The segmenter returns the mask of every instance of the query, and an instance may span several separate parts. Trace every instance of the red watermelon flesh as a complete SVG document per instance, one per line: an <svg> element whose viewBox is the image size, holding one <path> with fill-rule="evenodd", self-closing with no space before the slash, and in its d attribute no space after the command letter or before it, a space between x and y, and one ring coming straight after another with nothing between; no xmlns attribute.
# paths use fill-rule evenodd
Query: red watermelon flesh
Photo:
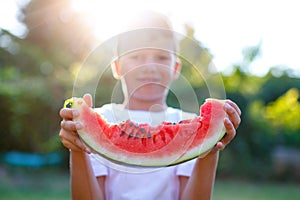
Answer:
<svg viewBox="0 0 300 200"><path fill-rule="evenodd" d="M107 123L103 117L86 104L82 98L73 97L65 102L73 109L78 110L80 114L78 118L72 119L75 121L80 121L85 127L77 132L84 142L96 152L102 156L118 163L123 163L129 165L151 167L167 166L177 164L191 159L200 156L212 148L225 133L223 122L226 115L223 109L224 101L215 99L207 99L200 109L200 115L192 119L184 120L177 123L164 122L155 127L148 124L138 124L129 120L121 123L113 124Z"/></svg>

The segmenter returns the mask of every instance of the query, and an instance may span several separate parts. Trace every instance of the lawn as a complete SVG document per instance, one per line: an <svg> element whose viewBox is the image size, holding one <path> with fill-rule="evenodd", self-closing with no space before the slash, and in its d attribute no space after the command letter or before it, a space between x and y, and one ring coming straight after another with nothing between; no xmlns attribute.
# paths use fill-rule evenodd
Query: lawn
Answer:
<svg viewBox="0 0 300 200"><path fill-rule="evenodd" d="M4 168L0 166L0 199L11 200L70 200L69 180L68 173L62 170L55 167L46 168L40 169L31 168L9 167Z"/></svg>
<svg viewBox="0 0 300 200"><path fill-rule="evenodd" d="M300 200L300 183L294 184L296 183L278 183L270 182L272 183L260 182L254 182L236 181L232 181L217 180L215 187L214 196L213 200Z"/></svg>
<svg viewBox="0 0 300 200"><path fill-rule="evenodd" d="M58 169L54 167L38 169L0 166L0 199L19 200L66 200L70 199L69 179L68 172ZM300 184L263 183L257 182L258 183L241 181L217 180L216 182L213 200L282 200L296 200L300 199Z"/></svg>

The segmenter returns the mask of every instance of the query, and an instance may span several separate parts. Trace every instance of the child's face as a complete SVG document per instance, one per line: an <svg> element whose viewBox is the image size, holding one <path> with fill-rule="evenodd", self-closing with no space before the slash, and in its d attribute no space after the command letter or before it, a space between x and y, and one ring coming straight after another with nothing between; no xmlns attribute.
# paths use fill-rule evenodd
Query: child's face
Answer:
<svg viewBox="0 0 300 200"><path fill-rule="evenodd" d="M129 98L138 98L139 100L150 101L164 99L169 89L169 87L173 79L177 76L180 65L176 60L176 58L174 54L170 52L158 49L141 49L129 53L125 55L121 56L117 62L118 67L117 71L120 78L123 79L123 85L125 80L127 92Z"/></svg>

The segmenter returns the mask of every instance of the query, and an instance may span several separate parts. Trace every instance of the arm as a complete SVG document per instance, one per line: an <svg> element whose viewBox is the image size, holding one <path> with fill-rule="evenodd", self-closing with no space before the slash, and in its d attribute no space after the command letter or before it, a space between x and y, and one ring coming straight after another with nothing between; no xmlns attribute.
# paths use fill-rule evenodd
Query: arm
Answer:
<svg viewBox="0 0 300 200"><path fill-rule="evenodd" d="M72 120L74 116L79 115L71 109L63 108L60 112L60 116L64 119L61 123L61 129L59 135L61 139L64 146L70 150L70 165L71 181L71 185L72 199L90 199L88 200L96 199L104 199L105 196L104 191L104 184L100 184L104 179L96 178L93 172L88 155L91 151L80 139L76 131L81 128L81 124L73 122ZM85 96L84 98L89 105L91 105L91 97Z"/></svg>
<svg viewBox="0 0 300 200"><path fill-rule="evenodd" d="M71 183L71 187L72 199L76 200L76 199L80 200L81 199L97 200L104 199L104 188L101 188L99 183L93 172L88 155L84 152L75 151L71 151L70 153Z"/></svg>
<svg viewBox="0 0 300 200"><path fill-rule="evenodd" d="M181 190L180 195L182 200L207 200L211 199L212 195L215 177L216 173L216 169L218 160L218 152L213 153L215 154L210 154L205 157L201 159L199 158L196 162L191 176L190 177L182 176L180 178L180 184Z"/></svg>
<svg viewBox="0 0 300 200"><path fill-rule="evenodd" d="M224 149L226 145L230 143L230 141L234 138L236 134L236 130L239 125L241 120L240 118L241 112L237 105L231 101L227 100L226 104L224 105L224 109L229 117L224 119L224 125L226 129L226 134L216 145L205 157L197 159L191 176L189 177L180 177L180 195L181 199L186 200L208 200L212 198L212 196L217 167L219 155L219 150Z"/></svg>

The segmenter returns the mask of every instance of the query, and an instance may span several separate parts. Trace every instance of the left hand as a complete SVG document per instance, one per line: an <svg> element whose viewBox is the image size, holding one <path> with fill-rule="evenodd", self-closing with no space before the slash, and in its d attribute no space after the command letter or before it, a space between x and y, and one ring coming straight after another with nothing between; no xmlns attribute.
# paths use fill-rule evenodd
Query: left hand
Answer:
<svg viewBox="0 0 300 200"><path fill-rule="evenodd" d="M224 120L224 125L226 130L226 134L224 136L215 146L211 151L210 153L214 153L220 150L223 150L231 141L235 136L236 134L236 130L241 122L241 117L240 119L241 114L241 110L239 108L234 102L230 100L226 100L225 104L224 105L224 109L227 115L227 116Z"/></svg>

